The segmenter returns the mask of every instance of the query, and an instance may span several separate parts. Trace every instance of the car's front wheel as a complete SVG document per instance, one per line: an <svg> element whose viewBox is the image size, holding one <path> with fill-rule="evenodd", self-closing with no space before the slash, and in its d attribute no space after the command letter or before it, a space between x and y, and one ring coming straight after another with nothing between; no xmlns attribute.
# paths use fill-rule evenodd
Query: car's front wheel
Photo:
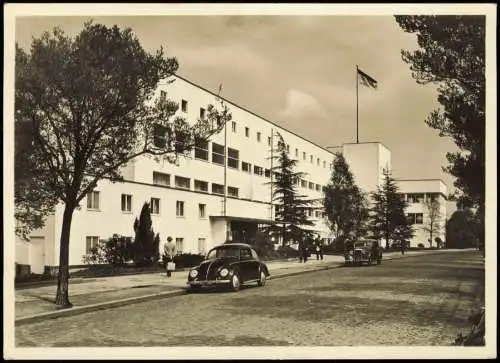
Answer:
<svg viewBox="0 0 500 363"><path fill-rule="evenodd" d="M231 278L230 283L230 287L232 291L237 291L240 289L241 285L241 283L239 275L236 273L234 273Z"/></svg>
<svg viewBox="0 0 500 363"><path fill-rule="evenodd" d="M266 275L264 272L265 271L260 271L260 277L258 282L258 286L263 286L265 285L267 280Z"/></svg>

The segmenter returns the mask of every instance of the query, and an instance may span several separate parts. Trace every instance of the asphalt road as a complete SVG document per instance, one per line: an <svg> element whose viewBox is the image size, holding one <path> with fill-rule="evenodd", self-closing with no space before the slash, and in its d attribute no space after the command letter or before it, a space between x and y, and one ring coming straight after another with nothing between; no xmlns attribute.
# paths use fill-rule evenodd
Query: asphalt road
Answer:
<svg viewBox="0 0 500 363"><path fill-rule="evenodd" d="M460 330L468 327L467 318L475 307L479 305L484 295L484 272L480 254L473 252L454 252L449 253L384 261L381 265L341 268L268 281L266 287L248 287L237 293L227 292L205 292L175 297L16 327L15 335L17 347L36 346L40 347L179 346L325 346L388 345L422 346L427 345L450 345Z"/></svg>

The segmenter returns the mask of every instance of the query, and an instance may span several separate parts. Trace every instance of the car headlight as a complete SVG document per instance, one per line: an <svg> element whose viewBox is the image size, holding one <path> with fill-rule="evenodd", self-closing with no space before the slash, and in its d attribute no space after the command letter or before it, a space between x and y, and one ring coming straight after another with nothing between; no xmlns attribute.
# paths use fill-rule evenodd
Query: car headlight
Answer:
<svg viewBox="0 0 500 363"><path fill-rule="evenodd" d="M195 278L198 274L198 270L194 269L192 270L191 270L189 274L190 274L190 277Z"/></svg>
<svg viewBox="0 0 500 363"><path fill-rule="evenodd" d="M219 272L221 277L226 277L228 275L229 271L227 268L224 268Z"/></svg>

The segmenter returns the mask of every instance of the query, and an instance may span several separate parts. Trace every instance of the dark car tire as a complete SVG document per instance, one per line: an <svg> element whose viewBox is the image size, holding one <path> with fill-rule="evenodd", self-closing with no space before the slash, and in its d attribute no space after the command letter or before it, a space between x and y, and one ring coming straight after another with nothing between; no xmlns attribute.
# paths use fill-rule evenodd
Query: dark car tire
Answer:
<svg viewBox="0 0 500 363"><path fill-rule="evenodd" d="M267 278L265 272L262 270L260 270L260 276L259 280L257 284L259 285L257 286L265 286L267 281Z"/></svg>
<svg viewBox="0 0 500 363"><path fill-rule="evenodd" d="M231 277L230 284L230 289L235 292L240 290L241 286L241 280L239 274L235 272Z"/></svg>

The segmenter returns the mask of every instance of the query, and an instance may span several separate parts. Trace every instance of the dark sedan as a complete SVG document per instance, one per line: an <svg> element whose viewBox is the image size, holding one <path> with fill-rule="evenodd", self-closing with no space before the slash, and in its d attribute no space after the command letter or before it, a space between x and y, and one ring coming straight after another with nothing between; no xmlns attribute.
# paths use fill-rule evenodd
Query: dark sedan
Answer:
<svg viewBox="0 0 500 363"><path fill-rule="evenodd" d="M234 291L238 291L242 285L255 283L259 286L264 286L267 279L270 275L266 264L260 260L257 254L250 245L239 243L228 243L218 246L210 250L205 259L200 265L193 268L189 271L187 283L191 290L199 289L206 286L226 286Z"/></svg>

